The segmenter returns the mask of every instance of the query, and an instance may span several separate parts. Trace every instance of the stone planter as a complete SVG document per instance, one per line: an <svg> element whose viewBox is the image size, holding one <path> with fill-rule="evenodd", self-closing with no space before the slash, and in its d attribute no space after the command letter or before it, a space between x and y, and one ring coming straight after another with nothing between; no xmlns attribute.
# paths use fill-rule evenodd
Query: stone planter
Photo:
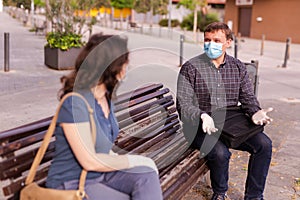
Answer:
<svg viewBox="0 0 300 200"><path fill-rule="evenodd" d="M81 50L81 48L72 48L66 51L63 51L57 48L44 47L44 57L45 65L53 69L60 70L65 70L74 69L76 59Z"/></svg>

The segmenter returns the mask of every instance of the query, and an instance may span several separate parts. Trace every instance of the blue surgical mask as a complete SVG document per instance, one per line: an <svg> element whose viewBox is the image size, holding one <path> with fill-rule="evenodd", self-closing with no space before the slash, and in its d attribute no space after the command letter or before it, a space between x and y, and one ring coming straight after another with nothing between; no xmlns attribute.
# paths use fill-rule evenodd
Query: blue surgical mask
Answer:
<svg viewBox="0 0 300 200"><path fill-rule="evenodd" d="M223 52L222 48L223 44L222 43L210 42L204 42L204 50L208 57L212 59L215 59L221 56Z"/></svg>

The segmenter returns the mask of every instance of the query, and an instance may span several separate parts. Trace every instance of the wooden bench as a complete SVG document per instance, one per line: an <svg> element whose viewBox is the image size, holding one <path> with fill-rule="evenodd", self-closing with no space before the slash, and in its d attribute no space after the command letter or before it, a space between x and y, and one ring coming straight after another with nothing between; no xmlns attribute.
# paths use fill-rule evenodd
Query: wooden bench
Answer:
<svg viewBox="0 0 300 200"><path fill-rule="evenodd" d="M37 36L38 33L42 33L40 34L45 35L46 29L46 21L41 22L43 23L39 23L35 22L34 27L35 33Z"/></svg>
<svg viewBox="0 0 300 200"><path fill-rule="evenodd" d="M137 29L140 29L141 34L143 30L143 27L137 23L135 22L128 22L127 27L128 30L133 29L135 33L136 28Z"/></svg>
<svg viewBox="0 0 300 200"><path fill-rule="evenodd" d="M121 154L129 153L136 154L141 154L152 158L156 163L159 169L161 185L163 192L164 199L180 199L193 185L201 175L205 174L208 170L203 159L199 159L199 151L195 150L189 149L182 132L181 126L176 109L174 104L174 100L168 88L164 88L162 84L155 84L120 95L115 102L115 111L120 127L120 133L114 146L113 149ZM23 187L26 176L42 139L51 121L51 117L6 131L0 133L0 167L1 171L0 176L0 182L3 194L0 199L18 199L19 190ZM54 153L54 143L55 137L50 144L41 166L37 172L36 181L43 184L47 175L48 169Z"/></svg>
<svg viewBox="0 0 300 200"><path fill-rule="evenodd" d="M208 170L204 159L199 159L199 151L190 149L183 135L180 121L174 103L174 98L170 93L169 88L164 88L162 84L155 84L119 95L115 102L115 112L119 123L120 133L113 149L120 154L131 153L136 154L140 154L153 158L159 168L161 187L162 187L164 199L177 200L184 196L187 191L196 183L199 178L205 174ZM6 131L0 132L0 183L2 190L2 195L0 192L0 199L18 199L18 194L24 183L27 174L40 143L51 121L52 117L50 117ZM48 170L54 151L54 143L52 142L49 146L48 150L42 162L43 163L38 172L35 180L43 184L47 175ZM257 88L258 80L257 70L258 62L253 61L250 63L245 63L254 87Z"/></svg>
<svg viewBox="0 0 300 200"><path fill-rule="evenodd" d="M139 26L136 22L129 22L129 26L132 28L140 28L140 24Z"/></svg>

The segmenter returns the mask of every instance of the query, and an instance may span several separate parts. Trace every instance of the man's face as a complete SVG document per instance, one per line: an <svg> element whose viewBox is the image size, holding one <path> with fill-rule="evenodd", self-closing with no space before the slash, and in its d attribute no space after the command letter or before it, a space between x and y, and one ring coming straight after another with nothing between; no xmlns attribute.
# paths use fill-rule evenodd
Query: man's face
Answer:
<svg viewBox="0 0 300 200"><path fill-rule="evenodd" d="M216 30L218 31L210 32L206 32L204 36L204 42L210 42L212 41L216 43L221 43L223 44L222 47L223 52L226 51L226 48L230 47L231 43L231 39L227 40L226 37L225 32L222 30Z"/></svg>

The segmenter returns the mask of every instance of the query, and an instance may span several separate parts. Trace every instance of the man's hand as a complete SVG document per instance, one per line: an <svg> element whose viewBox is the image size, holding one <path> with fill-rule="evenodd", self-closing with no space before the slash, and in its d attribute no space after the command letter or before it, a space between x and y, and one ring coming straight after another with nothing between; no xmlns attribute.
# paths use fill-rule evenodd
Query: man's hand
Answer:
<svg viewBox="0 0 300 200"><path fill-rule="evenodd" d="M268 124L274 120L268 116L267 113L273 111L273 108L269 108L267 109L263 109L258 111L252 116L252 120L254 124L259 125Z"/></svg>
<svg viewBox="0 0 300 200"><path fill-rule="evenodd" d="M219 130L216 128L215 127L213 119L207 114L205 113L203 114L201 114L201 118L203 123L202 124L202 128L204 133L208 133L210 136L212 132L215 132Z"/></svg>

